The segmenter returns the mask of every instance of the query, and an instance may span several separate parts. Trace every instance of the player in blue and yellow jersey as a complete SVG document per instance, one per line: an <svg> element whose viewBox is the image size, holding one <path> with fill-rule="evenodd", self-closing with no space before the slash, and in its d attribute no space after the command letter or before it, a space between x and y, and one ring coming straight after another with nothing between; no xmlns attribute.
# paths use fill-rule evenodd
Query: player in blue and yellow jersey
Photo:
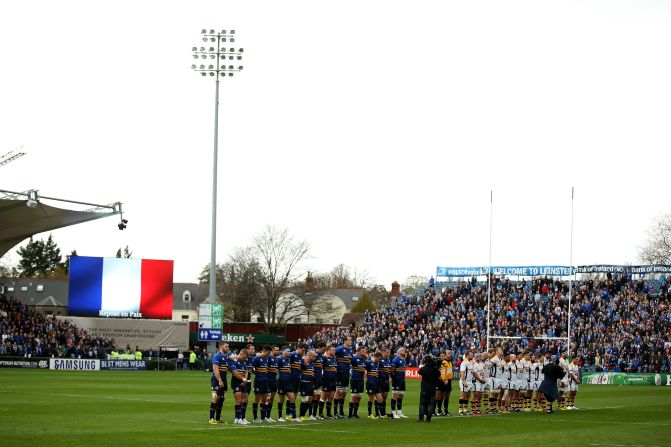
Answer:
<svg viewBox="0 0 671 447"><path fill-rule="evenodd" d="M302 356L306 348L306 344L299 344L296 348L296 350L290 353L291 377L292 386L294 393L294 398L300 392L301 374L302 365L303 361ZM295 398L294 401L291 405L291 409L292 419L296 419L297 417L295 402ZM287 414L289 414L289 410L287 407Z"/></svg>
<svg viewBox="0 0 671 447"><path fill-rule="evenodd" d="M322 395L319 404L319 419L324 419L324 415L323 410L326 405L327 417L331 419L331 407L336 389L337 375L337 360L335 356L335 345L329 345L326 350L323 357Z"/></svg>
<svg viewBox="0 0 671 447"><path fill-rule="evenodd" d="M268 379L268 388L269 392L267 400L267 404L268 414L267 418L269 422L277 422L270 417L270 416L274 403L274 399L278 389L278 384L277 380L278 376L278 358L280 354L280 349L278 345L272 346L270 354L268 356L268 371L267 375Z"/></svg>
<svg viewBox="0 0 671 447"><path fill-rule="evenodd" d="M250 423L246 420L245 413L246 409L243 404L243 398L246 394L247 384L247 351L242 349L235 359L230 358L228 366L228 370L231 374L231 388L233 392L235 400L235 417L234 424L248 425Z"/></svg>
<svg viewBox="0 0 671 447"><path fill-rule="evenodd" d="M254 422L268 422L269 412L267 406L268 395L269 391L268 382L268 357L270 353L270 346L264 345L262 349L261 353L253 358L251 364L252 365L255 379L254 382L254 391L253 414ZM258 412L260 406L261 412L261 419L258 418Z"/></svg>
<svg viewBox="0 0 671 447"><path fill-rule="evenodd" d="M397 418L408 418L402 412L402 403L406 388L405 377L405 371L407 364L406 358L407 354L405 348L401 347L392 361L392 396L391 405L392 415Z"/></svg>
<svg viewBox="0 0 671 447"><path fill-rule="evenodd" d="M315 377L314 362L316 358L316 352L311 349L303 359L301 366L300 393L301 397L300 412L300 417L299 421L305 421L309 419L316 420L316 418L306 416L306 414L310 408L314 397L314 383Z"/></svg>
<svg viewBox="0 0 671 447"><path fill-rule="evenodd" d="M247 380L246 385L245 394L243 394L243 403L242 403L245 414L246 414L246 409L248 405L248 398L252 391L252 381L253 367L252 363L257 354L254 345L248 344L245 349L247 355L246 359L247 367Z"/></svg>
<svg viewBox="0 0 671 447"><path fill-rule="evenodd" d="M351 360L351 376L350 387L351 393L348 418L359 418L358 414L358 410L364 390L364 385L365 363L367 359L367 350L365 346L359 346L356 351Z"/></svg>
<svg viewBox="0 0 671 447"><path fill-rule="evenodd" d="M316 419L318 416L319 401L322 393L323 367L323 362L324 352L326 348L326 343L322 342L319 342L316 347L314 366L315 373L314 388L314 397L312 400L312 405L310 411L311 416Z"/></svg>
<svg viewBox="0 0 671 447"><path fill-rule="evenodd" d="M211 385L212 397L210 405L210 414L209 423L212 424L224 423L221 419L221 413L227 389L227 378L229 355L229 343L221 342L216 353L212 359L212 367L213 373L211 377Z"/></svg>
<svg viewBox="0 0 671 447"><path fill-rule="evenodd" d="M353 354L351 346L352 346L352 338L348 335L342 345L337 347L335 351L337 362L337 370L336 391L334 399L334 415L340 418L345 418L344 411L344 404L349 384L351 358Z"/></svg>
<svg viewBox="0 0 671 447"><path fill-rule="evenodd" d="M384 409L382 406L382 398L379 386L379 377L380 361L383 355L379 352L376 352L373 356L366 361L365 366L367 373L366 388L366 392L368 395L368 408L369 418L371 419L388 418L384 413ZM373 402L375 405L375 416L372 412Z"/></svg>
<svg viewBox="0 0 671 447"><path fill-rule="evenodd" d="M286 419L282 417L283 405L286 399L287 420L292 420L291 405L295 403L295 391L293 388L291 381L291 374L290 349L286 346L278 357L278 369L279 373L278 386L278 417L279 415L278 421L283 422Z"/></svg>
<svg viewBox="0 0 671 447"><path fill-rule="evenodd" d="M386 347L382 347L380 350L382 357L380 361L379 380L379 385L380 391L382 398L382 405L384 409L384 414L386 414L386 402L390 387L390 378L392 370L392 365L390 357L390 350Z"/></svg>

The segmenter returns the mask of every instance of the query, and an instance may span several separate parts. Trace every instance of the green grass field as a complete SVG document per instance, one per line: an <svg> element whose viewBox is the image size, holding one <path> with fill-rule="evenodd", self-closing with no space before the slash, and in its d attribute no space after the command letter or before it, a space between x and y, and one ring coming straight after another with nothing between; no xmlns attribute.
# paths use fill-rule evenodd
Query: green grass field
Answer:
<svg viewBox="0 0 671 447"><path fill-rule="evenodd" d="M249 426L227 425L212 426L207 424L209 404L209 374L204 372L127 372L123 371L93 372L38 371L0 369L0 446L36 445L61 446L179 445L288 446L328 445L441 446L452 444L486 446L566 445L581 446L671 446L671 387L582 386L575 404L581 410L559 412L554 415L533 412L490 416L435 418L431 424L417 424L418 383L410 380L403 411L411 418L403 420L327 420L298 423L254 424ZM233 419L232 400L229 396L224 407L224 418L229 421ZM449 409L454 413L458 396L453 392ZM365 413L365 403L359 411ZM248 419L252 418L249 406Z"/></svg>

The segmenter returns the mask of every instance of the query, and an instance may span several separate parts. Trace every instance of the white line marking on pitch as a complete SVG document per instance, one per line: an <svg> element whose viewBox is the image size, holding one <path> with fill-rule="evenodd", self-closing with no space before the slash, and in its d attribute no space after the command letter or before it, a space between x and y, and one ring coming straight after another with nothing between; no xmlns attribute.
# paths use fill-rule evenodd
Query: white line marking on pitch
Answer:
<svg viewBox="0 0 671 447"><path fill-rule="evenodd" d="M583 423L592 424L615 424L642 425L665 426L669 426L670 424L664 424L652 422L630 422L622 421L624 422L616 421L587 421L583 420L563 419L553 419L554 421L569 422ZM603 445L608 445L606 444L600 444Z"/></svg>
<svg viewBox="0 0 671 447"><path fill-rule="evenodd" d="M658 446L653 445L635 444L610 444L594 443L589 445L594 446L602 446L623 447L643 447L641 446L650 447L660 447Z"/></svg>

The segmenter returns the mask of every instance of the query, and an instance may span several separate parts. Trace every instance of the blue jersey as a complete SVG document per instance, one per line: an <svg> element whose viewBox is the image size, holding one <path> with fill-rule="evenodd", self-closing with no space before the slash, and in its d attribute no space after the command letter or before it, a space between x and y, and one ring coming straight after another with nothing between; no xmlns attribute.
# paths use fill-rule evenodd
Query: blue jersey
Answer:
<svg viewBox="0 0 671 447"><path fill-rule="evenodd" d="M379 379L379 363L369 360L365 361L365 368L367 372L367 383L372 384L377 384Z"/></svg>
<svg viewBox="0 0 671 447"><path fill-rule="evenodd" d="M213 356L212 360L213 370L215 365L219 367L218 368L222 381L226 381L226 374L228 370L229 353L224 354L219 351ZM216 378L213 371L212 378Z"/></svg>
<svg viewBox="0 0 671 447"><path fill-rule="evenodd" d="M337 362L337 369L338 373L345 373L349 374L352 355L352 349L342 345L337 347L335 351Z"/></svg>
<svg viewBox="0 0 671 447"><path fill-rule="evenodd" d="M328 357L324 356L323 359L323 371L324 377L334 378L335 380L337 373L337 361L335 357Z"/></svg>
<svg viewBox="0 0 671 447"><path fill-rule="evenodd" d="M354 354L351 360L351 370L352 368L351 377L352 380L364 380L365 366L366 360L364 357Z"/></svg>
<svg viewBox="0 0 671 447"><path fill-rule="evenodd" d="M392 364L390 359L388 358L383 358L380 360L379 367L379 377L381 381L389 381L392 369Z"/></svg>
<svg viewBox="0 0 671 447"><path fill-rule="evenodd" d="M284 357L284 355L280 355L277 359L278 364L279 378L280 381L286 381L291 380L291 369L290 362L289 358Z"/></svg>
<svg viewBox="0 0 671 447"><path fill-rule="evenodd" d="M277 380L278 366L278 357L276 357L271 354L268 357L268 370L267 375L269 383L270 382L276 382Z"/></svg>
<svg viewBox="0 0 671 447"><path fill-rule="evenodd" d="M228 370L232 373L237 370L242 376L242 377L246 377L247 371L247 362L244 360L229 360ZM231 384L233 386L242 382L241 380L232 375Z"/></svg>
<svg viewBox="0 0 671 447"><path fill-rule="evenodd" d="M254 370L255 380L261 382L266 382L268 379L267 375L268 373L268 359L261 356L258 356L253 359L252 363Z"/></svg>
<svg viewBox="0 0 671 447"><path fill-rule="evenodd" d="M323 373L323 359L324 357L322 353L316 353L316 358L314 364L315 377L318 379L322 377Z"/></svg>
<svg viewBox="0 0 671 447"><path fill-rule="evenodd" d="M313 383L315 378L314 362L303 362L301 365L301 382Z"/></svg>
<svg viewBox="0 0 671 447"><path fill-rule="evenodd" d="M292 378L300 379L301 375L302 361L302 355L298 354L295 351L290 353L290 358L291 374Z"/></svg>
<svg viewBox="0 0 671 447"><path fill-rule="evenodd" d="M393 374L393 380L398 381L405 380L405 369L407 365L406 359L397 356L392 360Z"/></svg>

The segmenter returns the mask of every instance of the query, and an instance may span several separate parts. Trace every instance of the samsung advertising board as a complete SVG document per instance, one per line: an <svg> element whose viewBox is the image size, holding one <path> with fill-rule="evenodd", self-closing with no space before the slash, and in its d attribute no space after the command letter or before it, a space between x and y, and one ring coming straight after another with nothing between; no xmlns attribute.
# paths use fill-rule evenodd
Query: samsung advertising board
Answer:
<svg viewBox="0 0 671 447"><path fill-rule="evenodd" d="M171 319L173 306L173 261L162 260L88 257L82 256L71 256L70 262L68 313L73 316L116 318Z"/></svg>

